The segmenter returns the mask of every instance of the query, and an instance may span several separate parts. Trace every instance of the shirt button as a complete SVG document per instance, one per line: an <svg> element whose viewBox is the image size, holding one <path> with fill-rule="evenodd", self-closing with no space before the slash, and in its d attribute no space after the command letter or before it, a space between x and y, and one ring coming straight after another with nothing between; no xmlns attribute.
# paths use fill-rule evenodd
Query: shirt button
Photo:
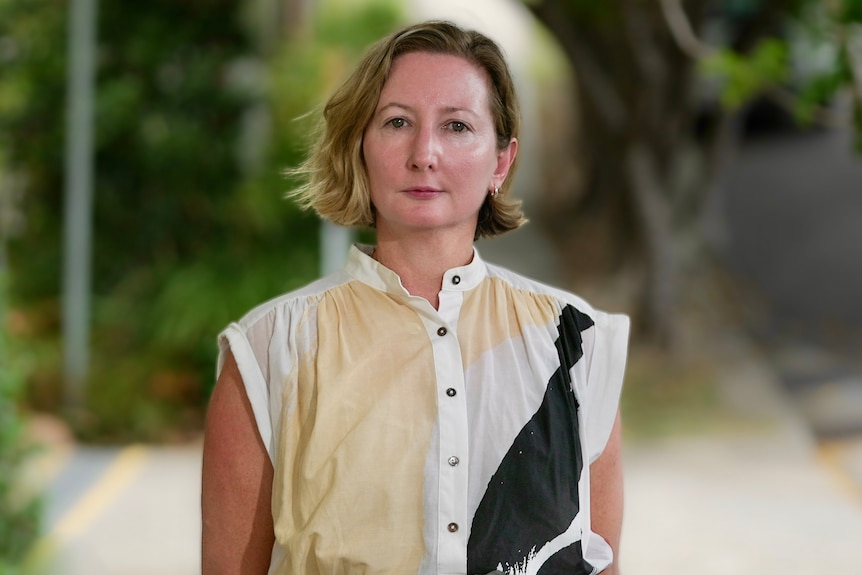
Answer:
<svg viewBox="0 0 862 575"><path fill-rule="evenodd" d="M447 528L450 533L454 533L458 531L459 527L458 524L453 522L448 524Z"/></svg>
<svg viewBox="0 0 862 575"><path fill-rule="evenodd" d="M452 281L451 279L453 285L457 285L460 284L461 279L460 276L456 275L452 277Z"/></svg>
<svg viewBox="0 0 862 575"><path fill-rule="evenodd" d="M445 336L447 333L447 329L444 327L440 327L437 331L438 336Z"/></svg>
<svg viewBox="0 0 862 575"><path fill-rule="evenodd" d="M454 397L456 394L456 390L453 388L448 388L446 391L446 395L450 397Z"/></svg>
<svg viewBox="0 0 862 575"><path fill-rule="evenodd" d="M457 456L453 456L448 459L448 464L453 467L457 466L458 465L460 461L458 457Z"/></svg>

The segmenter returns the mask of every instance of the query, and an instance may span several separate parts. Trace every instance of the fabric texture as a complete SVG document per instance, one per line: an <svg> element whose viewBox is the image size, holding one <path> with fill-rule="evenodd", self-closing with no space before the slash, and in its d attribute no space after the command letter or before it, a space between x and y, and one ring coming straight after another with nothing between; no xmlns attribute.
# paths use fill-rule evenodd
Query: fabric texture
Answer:
<svg viewBox="0 0 862 575"><path fill-rule="evenodd" d="M371 258L368 246L353 246L344 270L257 307L220 335L220 371L227 349L235 356L260 434L275 468L272 505L276 540L269 574L482 574L498 571L509 574L598 573L613 560L609 544L590 530L589 465L602 453L611 431L620 398L629 328L627 317L599 312L573 294L544 285L485 262L475 253L471 263L445 273L438 309L406 292L397 275Z"/></svg>

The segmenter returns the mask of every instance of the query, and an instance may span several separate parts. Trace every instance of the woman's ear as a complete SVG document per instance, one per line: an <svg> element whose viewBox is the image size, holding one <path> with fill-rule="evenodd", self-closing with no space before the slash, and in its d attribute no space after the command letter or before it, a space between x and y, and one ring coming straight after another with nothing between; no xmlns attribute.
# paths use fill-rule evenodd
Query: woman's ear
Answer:
<svg viewBox="0 0 862 575"><path fill-rule="evenodd" d="M512 138L507 146L497 152L497 165L494 174L493 187L501 187L516 157L518 148L518 139Z"/></svg>

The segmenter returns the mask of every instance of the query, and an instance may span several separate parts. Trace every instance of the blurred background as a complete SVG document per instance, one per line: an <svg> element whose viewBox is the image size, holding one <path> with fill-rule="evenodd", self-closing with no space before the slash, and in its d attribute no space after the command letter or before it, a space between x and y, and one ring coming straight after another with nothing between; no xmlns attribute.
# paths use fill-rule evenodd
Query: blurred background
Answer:
<svg viewBox="0 0 862 575"><path fill-rule="evenodd" d="M0 573L183 574L199 572L200 437L214 374L217 333L256 304L309 282L336 265L350 241L374 241L371 232L332 229L283 198L293 183L282 172L301 161L318 108L368 44L402 24L428 18L447 18L490 35L504 47L516 76L525 119L516 187L531 223L521 230L477 245L484 258L578 293L600 308L628 313L635 323L623 402L627 503L622 558L625 573L862 573L862 193L862 0L471 0L203 0L131 2L0 0Z"/></svg>

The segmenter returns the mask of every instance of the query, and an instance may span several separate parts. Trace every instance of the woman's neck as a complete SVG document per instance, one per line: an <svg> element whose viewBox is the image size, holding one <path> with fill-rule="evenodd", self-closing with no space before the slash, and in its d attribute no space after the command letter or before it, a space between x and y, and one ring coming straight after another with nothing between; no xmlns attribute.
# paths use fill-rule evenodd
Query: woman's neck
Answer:
<svg viewBox="0 0 862 575"><path fill-rule="evenodd" d="M383 265L398 274L404 287L411 295L423 297L437 310L439 303L439 293L442 287L443 276L447 270L468 264L472 260L473 254L472 238L467 241L446 236L445 234L432 234L424 238L396 239L387 239L385 234L378 234L378 242L372 256Z"/></svg>

